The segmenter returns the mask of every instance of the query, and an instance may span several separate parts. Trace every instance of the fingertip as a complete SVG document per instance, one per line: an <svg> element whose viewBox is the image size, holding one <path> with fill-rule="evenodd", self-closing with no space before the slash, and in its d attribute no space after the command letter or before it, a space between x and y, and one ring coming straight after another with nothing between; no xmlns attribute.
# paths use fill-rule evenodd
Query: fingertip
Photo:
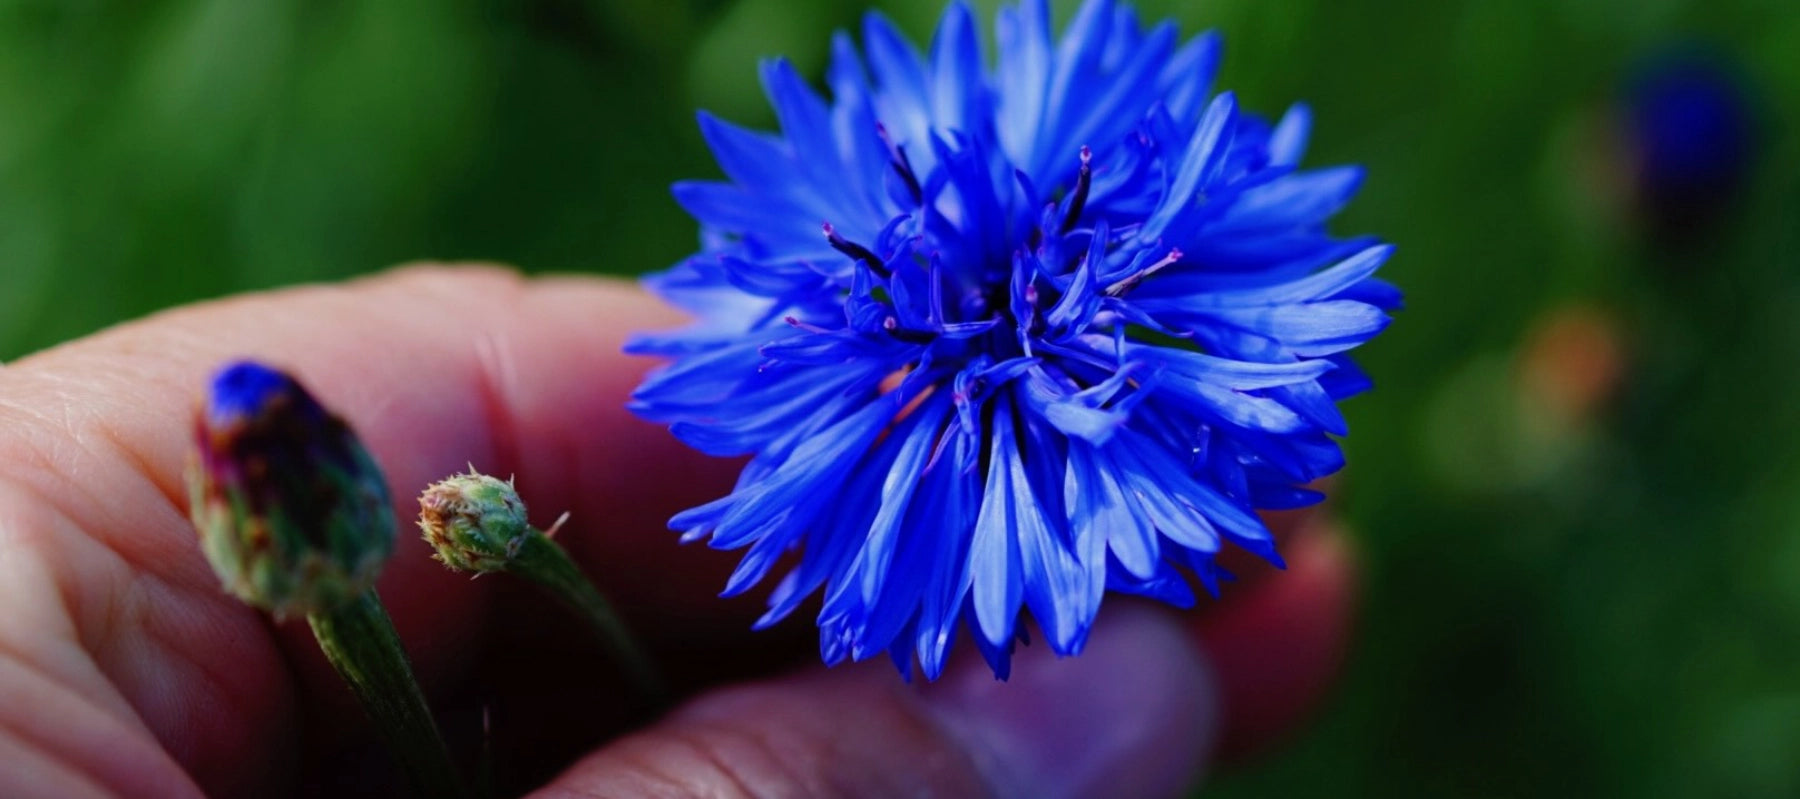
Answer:
<svg viewBox="0 0 1800 799"><path fill-rule="evenodd" d="M1357 591L1355 556L1343 531L1333 523L1314 515L1283 546L1290 568L1235 596L1228 594L1218 607L1193 619L1191 626L1216 670L1223 705L1223 727L1217 754L1225 762L1242 761L1258 755L1291 734L1323 704L1348 655Z"/></svg>
<svg viewBox="0 0 1800 799"><path fill-rule="evenodd" d="M1201 778L1218 729L1220 704L1213 670L1170 610L1127 599L1112 602L1099 619L1085 652L1076 657L1058 658L1041 646L1020 651L1008 682L996 681L983 664L966 662L939 684L921 687L927 706L965 746L998 795L1046 797L1127 796L1154 797L1179 795Z"/></svg>
<svg viewBox="0 0 1800 799"><path fill-rule="evenodd" d="M729 688L701 697L648 730L624 738L577 763L535 796L891 796L1170 797L1182 795L1200 776L1219 715L1210 671L1178 618L1165 610L1126 601L1112 604L1103 615L1084 655L1060 659L1039 645L1018 652L1011 681L998 682L974 651L964 651L940 683L904 683L885 662L868 662L827 670L814 667L785 678Z"/></svg>

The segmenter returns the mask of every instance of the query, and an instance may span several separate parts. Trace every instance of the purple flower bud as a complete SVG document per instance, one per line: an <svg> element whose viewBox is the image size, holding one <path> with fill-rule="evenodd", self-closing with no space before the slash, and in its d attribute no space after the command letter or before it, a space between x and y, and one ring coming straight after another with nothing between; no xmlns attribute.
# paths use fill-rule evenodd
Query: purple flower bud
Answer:
<svg viewBox="0 0 1800 799"><path fill-rule="evenodd" d="M208 396L194 423L197 452L189 471L191 511L206 556L228 592L281 618L322 613L343 606L370 588L393 547L395 531L387 486L380 471L347 424L324 408L291 376L253 361L225 365L213 378Z"/></svg>

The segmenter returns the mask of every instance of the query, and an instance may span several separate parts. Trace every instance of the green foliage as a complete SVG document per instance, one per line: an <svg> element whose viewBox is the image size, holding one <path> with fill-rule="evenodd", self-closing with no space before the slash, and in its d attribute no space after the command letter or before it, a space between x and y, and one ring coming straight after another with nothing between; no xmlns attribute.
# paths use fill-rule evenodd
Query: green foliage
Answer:
<svg viewBox="0 0 1800 799"><path fill-rule="evenodd" d="M1312 163L1364 162L1371 175L1342 230L1377 233L1401 247L1384 274L1407 289L1409 308L1364 357L1378 390L1349 404L1351 467L1334 502L1354 528L1366 572L1357 643L1338 697L1290 750L1219 778L1214 795L1793 795L1800 791L1800 441L1800 376L1800 161L1791 131L1800 115L1800 12L1782 1L1471 0L1441 4L1144 0L1145 16L1173 13L1189 31L1219 27L1229 46L1223 82L1264 113L1304 98L1317 112ZM817 75L831 28L853 25L859 10L846 0L336 2L191 0L152 3L12 1L0 4L0 349L6 358L169 305L246 289L350 276L414 258L500 260L531 269L642 273L691 251L696 232L666 192L673 179L717 174L691 123L700 105L747 124L769 121L754 79L754 58L783 52ZM1644 234L1619 196L1609 114L1630 67L1654 48L1688 38L1712 42L1741 61L1762 101L1763 148L1752 185L1713 234L1674 248ZM1592 411L1549 424L1520 379L1537 319L1568 307L1600 308L1626 353L1622 384ZM887 2L902 24L923 36L938 6Z"/></svg>

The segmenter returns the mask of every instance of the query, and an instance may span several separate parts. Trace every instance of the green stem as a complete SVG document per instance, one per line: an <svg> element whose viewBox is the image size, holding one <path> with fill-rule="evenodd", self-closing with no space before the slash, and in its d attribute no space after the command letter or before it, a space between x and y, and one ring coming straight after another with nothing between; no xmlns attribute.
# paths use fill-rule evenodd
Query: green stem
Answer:
<svg viewBox="0 0 1800 799"><path fill-rule="evenodd" d="M620 663L638 698L649 710L660 711L667 706L668 693L651 659L604 597L584 575L561 547L540 531L531 528L518 542L517 551L508 563L507 570L541 585L578 614L595 629L603 643Z"/></svg>
<svg viewBox="0 0 1800 799"><path fill-rule="evenodd" d="M325 655L347 683L393 753L399 759L420 797L467 797L447 748L440 736L390 619L372 588L345 607L331 612L309 615L308 620Z"/></svg>

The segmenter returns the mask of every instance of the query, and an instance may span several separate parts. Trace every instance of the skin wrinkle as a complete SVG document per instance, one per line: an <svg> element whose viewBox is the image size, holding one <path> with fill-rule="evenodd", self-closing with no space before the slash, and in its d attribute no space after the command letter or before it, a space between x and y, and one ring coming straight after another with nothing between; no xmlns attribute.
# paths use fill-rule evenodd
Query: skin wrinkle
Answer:
<svg viewBox="0 0 1800 799"><path fill-rule="evenodd" d="M15 663L29 675L38 675L71 703L70 712L85 707L117 726L123 741L140 743L154 740L144 722L127 699L80 644L78 625L72 614L66 585L57 570L20 562L29 553L64 556L60 561L74 564L65 545L71 536L59 532L73 527L50 503L33 499L31 492L0 480L0 507L9 510L9 517L0 521L12 544L0 558L0 584L0 591L25 591L7 604L14 609L7 620L18 626L0 626L0 661ZM178 767L159 749L134 762L163 774L180 773ZM35 585L12 571L20 569L61 586L53 591L32 591ZM109 747L103 762L111 766L120 760L121 750ZM56 597L59 601L52 607L32 600ZM17 546L27 539L38 542L28 547ZM58 716L52 723L66 723L69 717ZM10 517L22 510L27 514L23 519Z"/></svg>
<svg viewBox="0 0 1800 799"><path fill-rule="evenodd" d="M85 706L105 715L108 711L89 701L84 694L70 686L51 677L49 672L35 667L0 638L0 683L6 690L0 692L0 697L25 695L27 691L19 685L20 677L37 677L47 685L35 687L37 698L64 698L75 706L64 710L78 710ZM4 728L4 732L11 734L12 738L23 743L35 743L37 748L59 764L72 766L77 765L58 748L47 748L43 739L48 735L25 736L26 728L19 724L9 723ZM11 709L0 703L0 720L13 721ZM17 667L19 674L8 674L8 667Z"/></svg>
<svg viewBox="0 0 1800 799"><path fill-rule="evenodd" d="M753 799L767 794L756 791L746 770L757 764L781 769L783 762L766 742L749 740L751 734L715 725L701 728L678 726L660 729L651 741L631 741L619 751L618 768L603 785L588 786L578 781L558 782L552 791L541 792L538 796L582 795L620 799L639 796L704 797L711 799ZM751 748L761 750L755 759L745 759L742 751L725 752L731 748L723 738L745 739ZM804 784L793 772L787 781L767 781L791 789Z"/></svg>
<svg viewBox="0 0 1800 799"><path fill-rule="evenodd" d="M766 726L759 727L748 719L715 719L710 729L718 732L719 738L714 745L724 763L754 764L761 765L758 784L802 787L808 795L831 796L868 795L867 786L845 782L840 771L831 769L806 769L797 767L808 761L831 761L850 760L856 753L843 749L843 737L827 735L814 736L818 751L809 751L803 740L781 734ZM740 764L735 770L747 779L749 770Z"/></svg>
<svg viewBox="0 0 1800 799"><path fill-rule="evenodd" d="M166 507L179 512L187 506L187 493L184 481L158 479L158 472L139 450L129 446L117 430L102 424L98 429L100 434L108 439L116 452L127 461L132 471L146 476L147 481L159 491Z"/></svg>
<svg viewBox="0 0 1800 799"><path fill-rule="evenodd" d="M72 770L98 777L104 784L123 789L143 789L144 783L137 775L147 773L176 774L165 753L157 749L145 747L141 729L120 720L69 687L18 662L0 657L0 683L8 688L0 694L0 719L10 718L17 722L5 728L18 740ZM85 758L74 753L84 753L83 744L97 739L105 742L103 746L87 748Z"/></svg>
<svg viewBox="0 0 1800 799"><path fill-rule="evenodd" d="M880 663L844 671L808 670L807 676L824 683L802 685L798 678L785 678L772 683L736 688L704 698L680 710L643 736L643 746L659 747L665 739L691 740L719 750L732 740L744 740L763 756L726 758L718 765L751 796L769 795L757 788L796 790L800 796L879 796L910 795L927 788L951 790L948 795L993 795L994 785L978 781L976 764L957 739L922 706L916 687L895 682ZM897 770L888 758L898 751L908 768Z"/></svg>
<svg viewBox="0 0 1800 799"><path fill-rule="evenodd" d="M664 744L676 746L692 757L686 758L662 757L667 763L687 766L680 775L668 775L664 765L663 774L673 777L671 785L705 786L716 790L708 792L721 799L756 799L759 795L750 782L745 770L753 764L782 767L781 760L772 756L772 750L765 741L752 740L752 736L723 727L714 727L701 731L682 729L671 730L664 740ZM728 745L733 738L749 744L749 752ZM801 781L794 779L780 785L799 786ZM717 779L694 779L700 773Z"/></svg>
<svg viewBox="0 0 1800 799"><path fill-rule="evenodd" d="M519 382L505 333L490 330L484 332L474 340L475 355L472 383L475 387L475 394L482 408L482 418L489 433L492 462L495 470L510 475L518 468L517 434L512 422L519 416L513 388ZM509 307L521 307L521 294L515 293L509 299Z"/></svg>
<svg viewBox="0 0 1800 799"><path fill-rule="evenodd" d="M153 459L128 443L136 440L97 420L104 417L97 412L75 413L85 402L64 388L74 381L56 380L46 402L65 409L61 423L40 414L37 425L7 426L0 444L10 454L0 473L36 490L40 497L63 498L58 507L81 531L124 530L130 535L109 537L103 544L141 575L168 578L189 588L217 585L209 570L192 558L169 558L168 546L171 541L190 539L182 500L154 478ZM36 376L20 365L11 374L25 379L12 381L4 388L31 394ZM29 469L19 469L11 456L22 448L33 455ZM89 474L107 475L107 488L103 494L90 487ZM122 519L108 509L121 506L132 508L130 516ZM62 444L73 443L72 451Z"/></svg>
<svg viewBox="0 0 1800 799"><path fill-rule="evenodd" d="M667 770L676 761L642 747L624 747L617 754L620 765L631 778L628 782L634 793L645 798L670 795L681 788L681 777ZM539 791L535 799L575 799L589 797L600 799L609 793L601 786L575 781L557 782L555 787Z"/></svg>
<svg viewBox="0 0 1800 799"><path fill-rule="evenodd" d="M87 380L71 379L63 372L34 368L38 361L35 357L22 362L15 372L27 386L37 382L62 413L61 421L52 428L67 433L67 439L95 455L111 454L126 460L134 467L129 472L154 487L165 499L168 507L178 509L185 506L185 487L181 484L180 472L159 468L137 440L121 432L118 419L131 419L146 403L109 403L99 398L177 395L181 389L168 378L153 372L118 374L101 369L81 370L95 376ZM68 465L77 465L81 462L71 458ZM170 347L162 351L177 351Z"/></svg>
<svg viewBox="0 0 1800 799"><path fill-rule="evenodd" d="M143 455L125 455L133 449L121 442L130 441L104 425L75 425L65 431L72 441L102 441L111 446L79 445L79 454L99 464L91 472L119 476L106 481L118 494L150 494L134 504L143 519L161 518L165 524L119 525L92 521L80 522L75 508L54 498L75 496L87 508L102 507L100 498L85 490L81 480L65 480L53 490L40 486L32 503L51 508L68 523L57 528L69 531L65 540L91 542L93 546L65 552L64 562L90 570L104 570L102 577L61 581L61 592L73 618L77 639L106 679L130 707L130 716L145 732L153 731L141 711L167 689L170 675L163 670L188 666L204 678L188 686L230 698L221 705L235 709L251 728L266 703L250 699L260 691L189 656L186 637L170 644L144 638L145 620L154 615L149 607L204 607L218 604L217 579L198 560L192 537L174 532L186 526L185 516L164 491L132 491L129 484L155 485L146 469L151 460ZM191 729L186 724L163 724L153 732L176 752L193 748L191 737L173 733L177 729ZM148 643L175 657L146 661L138 647ZM96 529L125 529L133 535L100 537L89 533ZM168 544L193 551L188 558L168 558ZM75 592L71 586L107 585L112 590ZM65 409L80 406L80 401L59 390ZM57 475L90 470L52 469L40 474ZM82 429L99 429L98 439L81 434ZM161 669L142 670L145 663L158 663ZM165 542L158 544L121 545L148 540ZM164 577L172 570L178 579L173 584ZM74 417L87 420L100 418L93 413ZM53 430L43 437L55 440ZM8 445L20 440L10 435Z"/></svg>
<svg viewBox="0 0 1800 799"><path fill-rule="evenodd" d="M91 796L100 799L114 799L123 795L110 792L89 778L87 774L57 758L52 754L0 732L0 762L15 763L32 763L32 768L9 778L9 785L25 797L54 797L58 799L86 799ZM10 782L16 778L23 782Z"/></svg>
<svg viewBox="0 0 1800 799"><path fill-rule="evenodd" d="M695 793L691 789L705 783L695 779L696 770L688 767L696 760L706 762L703 754L695 752L693 758L682 757L682 753L695 750L692 742L676 738L653 746L631 746L622 748L619 765L623 768L604 785L591 785L577 781L565 783L560 781L550 791L541 791L537 799L561 796L564 791L573 796L609 797L619 799L629 796L685 797ZM711 799L729 799L729 797L716 796Z"/></svg>
<svg viewBox="0 0 1800 799"><path fill-rule="evenodd" d="M43 380L47 378L62 384L58 396L64 400L64 428L73 440L95 454L111 453L126 460L132 468L127 470L152 485L163 497L167 507L178 511L185 507L186 491L178 472L159 468L141 446L134 446L135 440L121 431L118 424L119 410L134 410L108 407L102 402L84 402L83 397L142 396L152 391L173 396L181 390L171 379L152 372L124 375L95 370L90 373L103 376L90 381L58 380L57 373L32 368L29 373L32 379ZM110 447L102 449L87 443L95 438ZM153 346L157 351L177 351L171 346Z"/></svg>
<svg viewBox="0 0 1800 799"><path fill-rule="evenodd" d="M7 518L6 527L12 530L13 544L0 558L20 558L32 552L47 553L63 564L80 562L67 551L68 535L57 532L73 529L73 524L63 512L51 503L36 499L36 493L16 487L0 478L0 508L23 509L43 516L29 517L19 523ZM51 594L58 598L51 620L37 614L26 620L29 631L37 633L36 642L40 647L46 644L63 644L71 650L60 664L84 673L97 666L83 642L76 610L78 598L63 573L40 562L24 567L53 583ZM47 674L71 672L50 668L43 655L31 658L20 642L10 640L8 628L0 627L0 650L9 650L14 658ZM93 678L110 689L103 695L112 701L109 711L137 719L129 703L100 672L94 671ZM20 583L19 575L11 575L14 579L4 580L0 585L13 590L32 587ZM18 624L18 602L7 602L13 609L7 620ZM71 691L87 695L96 685L70 686ZM0 560L0 566L13 565Z"/></svg>

